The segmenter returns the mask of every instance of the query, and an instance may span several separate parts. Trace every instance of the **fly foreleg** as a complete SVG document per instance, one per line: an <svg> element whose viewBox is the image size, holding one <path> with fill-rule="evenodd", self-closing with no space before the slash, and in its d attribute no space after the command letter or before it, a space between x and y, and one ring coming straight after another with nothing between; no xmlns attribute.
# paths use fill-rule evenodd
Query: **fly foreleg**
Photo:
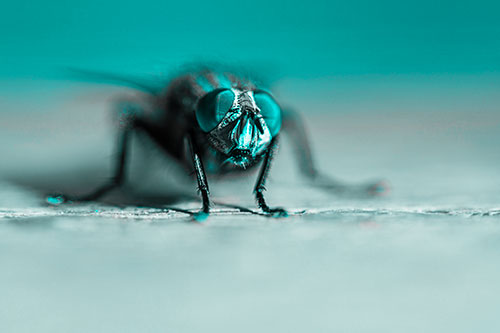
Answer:
<svg viewBox="0 0 500 333"><path fill-rule="evenodd" d="M66 195L53 195L48 197L47 201L52 204L58 204L70 201L93 201L98 199L107 193L123 184L125 180L126 166L130 137L132 132L135 128L136 124L136 112L131 105L128 104L123 106L119 118L120 127L119 131L116 158L114 162L114 170L113 175L110 180L90 193L78 196Z"/></svg>
<svg viewBox="0 0 500 333"><path fill-rule="evenodd" d="M204 168L203 163L200 157L200 151L198 146L190 134L188 137L189 148L190 148L193 165L196 174L198 185L198 189L202 197L202 207L200 211L194 215L195 220L201 221L207 218L209 214L210 207L209 194L209 189L206 174Z"/></svg>
<svg viewBox="0 0 500 333"><path fill-rule="evenodd" d="M265 186L270 170L273 156L277 148L278 140L277 135L271 142L269 149L264 159L256 185L254 191L259 208L265 213L270 215L274 217L285 217L289 214L282 208L270 208L267 204L262 193L266 190Z"/></svg>
<svg viewBox="0 0 500 333"><path fill-rule="evenodd" d="M73 200L80 201L92 201L98 199L110 191L116 188L122 186L125 180L126 164L127 154L130 140L130 136L132 129L127 127L121 130L119 137L118 150L114 168L115 168L114 174L110 180L92 192L86 195L78 197Z"/></svg>
<svg viewBox="0 0 500 333"><path fill-rule="evenodd" d="M283 124L282 129L290 138L297 158L301 174L307 178L312 185L332 192L360 195L375 195L382 194L387 191L388 187L386 183L382 181L372 183L356 185L348 185L319 172L315 166L308 138L302 117L297 112L288 109L283 111Z"/></svg>

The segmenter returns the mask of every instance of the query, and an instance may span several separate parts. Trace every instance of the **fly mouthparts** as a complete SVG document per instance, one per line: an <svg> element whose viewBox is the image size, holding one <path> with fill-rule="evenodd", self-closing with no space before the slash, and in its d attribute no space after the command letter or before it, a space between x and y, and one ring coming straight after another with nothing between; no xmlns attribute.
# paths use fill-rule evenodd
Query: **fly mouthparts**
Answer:
<svg viewBox="0 0 500 333"><path fill-rule="evenodd" d="M251 151L248 149L233 149L230 153L231 156L237 158L241 158L248 157L251 155Z"/></svg>

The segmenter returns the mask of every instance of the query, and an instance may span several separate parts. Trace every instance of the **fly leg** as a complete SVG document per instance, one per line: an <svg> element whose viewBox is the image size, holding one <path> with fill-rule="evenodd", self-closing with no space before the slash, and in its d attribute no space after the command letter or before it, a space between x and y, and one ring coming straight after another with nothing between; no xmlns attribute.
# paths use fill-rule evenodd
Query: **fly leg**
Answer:
<svg viewBox="0 0 500 333"><path fill-rule="evenodd" d="M356 185L349 185L338 181L318 171L315 166L308 138L303 120L297 112L288 109L283 111L283 125L282 129L290 138L292 142L298 162L301 174L307 178L312 185L329 191L340 193L360 195L379 195L385 193L388 189L388 185L382 181L371 183Z"/></svg>
<svg viewBox="0 0 500 333"><path fill-rule="evenodd" d="M47 202L51 204L58 204L70 201L93 201L98 199L115 188L119 187L125 182L126 161L130 138L130 135L136 127L136 119L135 112L130 109L131 105L127 105L128 109L124 108L120 116L120 132L118 137L117 154L114 167L114 172L112 178L107 182L88 194L78 196L64 195L52 195L47 198Z"/></svg>
<svg viewBox="0 0 500 333"><path fill-rule="evenodd" d="M200 151L198 146L196 142L194 142L193 138L190 134L188 137L189 148L190 148L193 165L196 174L198 185L198 190L202 197L202 206L201 210L193 215L194 219L198 221L203 221L208 217L210 209L209 193L209 189L206 175L200 155Z"/></svg>
<svg viewBox="0 0 500 333"><path fill-rule="evenodd" d="M264 213L268 214L274 217L287 217L288 213L282 208L270 208L267 204L262 193L266 190L265 186L270 170L272 159L277 147L278 139L277 135L271 142L269 149L264 159L260 172L254 191L258 205Z"/></svg>

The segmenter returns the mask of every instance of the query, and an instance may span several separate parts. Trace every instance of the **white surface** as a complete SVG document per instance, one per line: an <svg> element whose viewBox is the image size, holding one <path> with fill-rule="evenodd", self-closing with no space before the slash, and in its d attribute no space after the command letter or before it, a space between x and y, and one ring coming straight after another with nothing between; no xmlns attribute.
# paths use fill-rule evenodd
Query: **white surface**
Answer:
<svg viewBox="0 0 500 333"><path fill-rule="evenodd" d="M152 209L132 204L114 205L103 203L49 207L44 203L43 189L90 188L107 177L113 140L104 112L109 96L97 89L82 93L67 92L44 102L42 109L28 113L34 102L15 103L15 98L3 101L2 128L0 202L0 332L358 332L497 332L500 328L500 186L498 136L500 117L496 111L497 97L494 93L470 97L445 90L443 100L419 96L399 94L400 99L389 99L389 90L371 82L379 91L363 101L330 101L327 93L324 100L293 100L302 110L313 104L318 112L306 114L319 166L335 177L353 182L386 177L394 188L388 197L367 199L339 197L309 187L299 180L285 140L273 170L268 195L269 204L283 206L296 213L287 219L275 220L238 212L219 205L205 224L193 223L188 215L167 208L196 209L200 201L188 199ZM256 175L211 184L215 203L235 204L255 210L251 190ZM134 180L146 192L151 183L161 183L173 171L159 160ZM361 110L326 113L331 108L353 105ZM180 193L194 195L193 184L178 185ZM363 111L363 106L372 105L374 112Z"/></svg>

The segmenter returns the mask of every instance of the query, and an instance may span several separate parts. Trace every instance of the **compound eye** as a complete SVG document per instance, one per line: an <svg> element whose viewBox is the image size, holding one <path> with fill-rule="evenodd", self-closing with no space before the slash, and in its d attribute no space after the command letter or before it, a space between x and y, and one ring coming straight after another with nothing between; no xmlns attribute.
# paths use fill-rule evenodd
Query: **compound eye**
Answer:
<svg viewBox="0 0 500 333"><path fill-rule="evenodd" d="M195 114L200 128L205 132L209 132L215 128L219 124L226 114L231 109L235 97L233 92L231 90L223 89L217 89L205 95L199 100L195 110Z"/></svg>
<svg viewBox="0 0 500 333"><path fill-rule="evenodd" d="M279 106L272 96L265 92L258 92L254 94L254 98L257 105L261 111L261 113L273 137L278 134L281 127L282 118L281 111Z"/></svg>

